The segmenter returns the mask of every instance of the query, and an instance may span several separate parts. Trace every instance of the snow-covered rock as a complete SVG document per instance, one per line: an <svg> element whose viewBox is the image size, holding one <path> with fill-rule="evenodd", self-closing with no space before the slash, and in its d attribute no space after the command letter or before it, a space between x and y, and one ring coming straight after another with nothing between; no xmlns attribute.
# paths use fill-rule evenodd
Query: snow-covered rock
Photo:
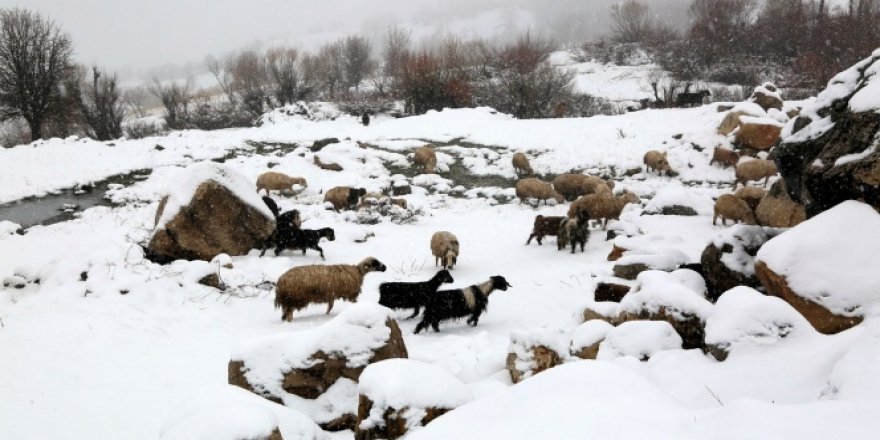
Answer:
<svg viewBox="0 0 880 440"><path fill-rule="evenodd" d="M304 411L322 426L330 425L339 426L339 419L355 420L353 410L356 404L354 396L347 406L330 410L317 404L324 393L334 393L350 396L353 386L367 365L386 359L407 357L407 351L392 311L376 304L358 303L348 308L334 319L315 329L279 335L255 341L235 351L229 363L229 382L267 398Z"/></svg>
<svg viewBox="0 0 880 440"><path fill-rule="evenodd" d="M702 253L701 264L708 288L708 295L714 302L723 293L737 286L760 287L760 282L755 275L754 268L755 256L762 245L781 231L775 229L739 224L725 229L716 235Z"/></svg>
<svg viewBox="0 0 880 440"><path fill-rule="evenodd" d="M461 381L445 370L429 363L406 359L389 359L369 365L361 374L358 385L359 399L356 439L384 438L397 439L426 425L438 417L472 400L472 393Z"/></svg>
<svg viewBox="0 0 880 440"><path fill-rule="evenodd" d="M17 224L7 220L0 220L0 237L17 233L17 232L21 231L21 226Z"/></svg>
<svg viewBox="0 0 880 440"><path fill-rule="evenodd" d="M694 281L700 276L691 270L683 269L670 273L658 271L645 271L637 277L638 284L620 303L620 322L643 320L665 321L671 324L683 339L685 348L700 348L703 343L704 325L712 310L712 304L706 300L704 291L699 291L699 285Z"/></svg>
<svg viewBox="0 0 880 440"><path fill-rule="evenodd" d="M736 355L758 348L772 346L781 342L818 335L806 319L782 299L765 295L749 287L741 286L725 292L715 305L713 313L707 320L705 337L706 351L719 360L724 360L730 355Z"/></svg>
<svg viewBox="0 0 880 440"><path fill-rule="evenodd" d="M227 166L211 162L202 162L178 171L177 175L168 182L167 190L157 209L155 229L147 247L159 260L198 259L209 261L219 254L242 255L259 246L271 234L275 227L273 214L255 191L253 185L240 173Z"/></svg>
<svg viewBox="0 0 880 440"><path fill-rule="evenodd" d="M660 351L678 349L682 348L682 339L671 325L665 321L629 321L609 330L600 344L597 357L598 360L608 360L625 356L631 356L642 361L646 361Z"/></svg>
<svg viewBox="0 0 880 440"><path fill-rule="evenodd" d="M575 329L571 337L570 352L571 356L583 359L596 359L597 357L600 345L607 335L615 327L608 322L600 320L590 320L582 324Z"/></svg>
<svg viewBox="0 0 880 440"><path fill-rule="evenodd" d="M511 336L511 341L506 362L506 366L513 383L517 383L534 375L561 364L568 356L567 340L565 335L558 331L544 329L530 332L514 332Z"/></svg>
<svg viewBox="0 0 880 440"><path fill-rule="evenodd" d="M880 214L863 202L847 201L799 225L767 242L758 252L755 270L767 292L785 299L808 319L816 329L823 333L835 333L851 327L862 321L863 317L877 313L880 306L880 261L875 255L880 246Z"/></svg>
<svg viewBox="0 0 880 440"><path fill-rule="evenodd" d="M294 410L268 401L231 385L202 390L167 419L160 433L161 440L239 440L243 439L290 440L326 440L330 437L306 416Z"/></svg>
<svg viewBox="0 0 880 440"><path fill-rule="evenodd" d="M699 214L712 212L714 204L711 199L687 190L686 187L679 184L671 184L663 187L646 205L643 212L644 215L682 215L691 216Z"/></svg>

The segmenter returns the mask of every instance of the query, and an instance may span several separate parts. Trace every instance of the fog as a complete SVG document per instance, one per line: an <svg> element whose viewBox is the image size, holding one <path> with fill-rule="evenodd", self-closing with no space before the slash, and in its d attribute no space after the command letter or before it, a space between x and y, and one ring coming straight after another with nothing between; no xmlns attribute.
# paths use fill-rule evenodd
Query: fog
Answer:
<svg viewBox="0 0 880 440"><path fill-rule="evenodd" d="M127 72L158 66L202 61L207 54L220 55L242 48L286 44L306 49L347 34L360 33L377 40L390 25L398 25L412 30L417 42L452 33L464 37L509 38L527 30L568 44L602 36L608 32L607 11L613 0L456 0L439 2L430 0L331 0L315 1L293 0L33 0L20 1L0 0L0 7L25 7L49 16L71 35L75 43L77 61L88 64L96 64ZM659 20L682 23L687 0L651 0L651 4Z"/></svg>

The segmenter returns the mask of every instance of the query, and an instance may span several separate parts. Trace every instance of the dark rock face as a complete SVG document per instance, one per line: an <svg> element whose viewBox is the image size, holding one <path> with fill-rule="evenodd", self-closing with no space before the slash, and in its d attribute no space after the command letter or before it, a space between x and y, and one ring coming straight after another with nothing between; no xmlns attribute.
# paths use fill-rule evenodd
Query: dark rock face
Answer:
<svg viewBox="0 0 880 440"><path fill-rule="evenodd" d="M315 152L319 151L328 145L338 143L341 141L337 138L325 138L327 139L316 140L310 148L310 151Z"/></svg>
<svg viewBox="0 0 880 440"><path fill-rule="evenodd" d="M630 286L619 284L603 282L599 282L594 292L594 301L601 302L620 302L627 293L631 290Z"/></svg>
<svg viewBox="0 0 880 440"><path fill-rule="evenodd" d="M875 52L873 56L856 65L850 73L856 73L859 78L854 82L837 77L829 83L829 89L834 87L834 96L840 96L840 88L849 88L846 95L830 101L826 106L804 112L793 121L792 135L785 138L772 154L787 185L791 199L805 204L807 217L812 217L846 200L862 200L876 209L880 208L880 153L877 148L880 137L880 114L874 109L862 112L854 112L850 107L850 99L873 79L865 74L866 70L880 61L880 53ZM830 118L834 126L822 132L818 129L824 121L813 120L817 118ZM803 130L813 130L823 134L819 136L797 136ZM834 165L842 157L842 163Z"/></svg>

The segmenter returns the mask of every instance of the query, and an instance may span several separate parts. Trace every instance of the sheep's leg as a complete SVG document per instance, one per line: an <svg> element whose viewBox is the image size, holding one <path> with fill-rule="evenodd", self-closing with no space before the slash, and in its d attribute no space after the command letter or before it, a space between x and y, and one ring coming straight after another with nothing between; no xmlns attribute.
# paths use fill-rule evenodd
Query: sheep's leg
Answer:
<svg viewBox="0 0 880 440"><path fill-rule="evenodd" d="M321 259L325 261L325 257L322 249L320 246L316 244L312 249L319 251ZM305 254L305 250L303 250L304 255Z"/></svg>
<svg viewBox="0 0 880 440"><path fill-rule="evenodd" d="M435 321L431 323L431 327L433 328L435 332L439 332L439 322L437 321Z"/></svg>
<svg viewBox="0 0 880 440"><path fill-rule="evenodd" d="M407 320L415 318L420 312L420 307L416 307L414 313L405 319L407 319Z"/></svg>
<svg viewBox="0 0 880 440"><path fill-rule="evenodd" d="M423 328L427 327L425 320L423 319L416 327L414 331L414 334L418 334Z"/></svg>
<svg viewBox="0 0 880 440"><path fill-rule="evenodd" d="M292 317L293 309L289 307L284 307L283 309L282 320L288 322L292 321Z"/></svg>
<svg viewBox="0 0 880 440"><path fill-rule="evenodd" d="M727 221L726 217L723 216L721 217L722 221L722 225L725 226L726 226L726 219Z"/></svg>
<svg viewBox="0 0 880 440"><path fill-rule="evenodd" d="M268 248L269 247L264 244L262 247L261 252L259 256L262 257L263 257L266 252Z"/></svg>
<svg viewBox="0 0 880 440"><path fill-rule="evenodd" d="M763 188L767 188L766 187L769 181L769 177L771 176L767 176L765 179L765 181L763 185Z"/></svg>
<svg viewBox="0 0 880 440"><path fill-rule="evenodd" d="M536 236L533 232L529 237L526 243L526 245L529 245L532 239L536 237ZM538 239L538 243L540 244L540 239Z"/></svg>
<svg viewBox="0 0 880 440"><path fill-rule="evenodd" d="M718 214L715 214L713 217L713 226L718 224L717 223Z"/></svg>
<svg viewBox="0 0 880 440"><path fill-rule="evenodd" d="M602 231L607 230L607 225L608 219L606 218L604 218L601 220L602 224Z"/></svg>
<svg viewBox="0 0 880 440"><path fill-rule="evenodd" d="M331 311L334 305L335 299L333 299L331 298L327 308L326 314L329 314Z"/></svg>

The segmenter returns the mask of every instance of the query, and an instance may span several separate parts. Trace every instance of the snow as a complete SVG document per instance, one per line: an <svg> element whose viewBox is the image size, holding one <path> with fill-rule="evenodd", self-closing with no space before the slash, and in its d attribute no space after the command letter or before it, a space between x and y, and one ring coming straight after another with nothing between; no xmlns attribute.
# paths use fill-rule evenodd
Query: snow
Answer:
<svg viewBox="0 0 880 440"><path fill-rule="evenodd" d="M188 206L200 185L208 181L212 181L227 189L238 199L254 208L268 218L274 218L273 214L254 189L253 185L242 174L227 166L211 162L201 162L187 167L178 171L176 176L169 179L166 194L168 198L161 216L158 220L156 226L156 231L164 229L167 223L177 215L183 207Z"/></svg>
<svg viewBox="0 0 880 440"><path fill-rule="evenodd" d="M15 223L3 219L0 223L0 236L13 234L17 231L21 229L21 226Z"/></svg>
<svg viewBox="0 0 880 440"><path fill-rule="evenodd" d="M276 427L285 439L322 440L330 438L318 426L304 415L290 409L264 399L237 387L229 385L203 389L168 418L160 433L161 440L237 440L249 438L267 438Z"/></svg>
<svg viewBox="0 0 880 440"><path fill-rule="evenodd" d="M730 252L723 252L721 261L726 267L735 272L750 276L755 274L754 268L755 256L749 254L749 251L754 252L772 237L782 232L778 229L740 224L736 224L715 235L712 240L712 245L718 249L722 249L727 245L731 246Z"/></svg>
<svg viewBox="0 0 880 440"><path fill-rule="evenodd" d="M577 327L572 334L570 350L573 353L600 342L605 338L609 331L615 328L610 323L600 320L590 320Z"/></svg>
<svg viewBox="0 0 880 440"><path fill-rule="evenodd" d="M688 207L699 213L704 213L711 212L714 206L713 201L708 197L695 195L693 191L688 191L685 187L679 184L672 184L664 186L645 206L644 212L650 214L658 214L666 207L679 206Z"/></svg>
<svg viewBox="0 0 880 440"><path fill-rule="evenodd" d="M805 318L786 302L779 298L765 295L748 287L740 286L723 293L716 303L712 314L706 322L706 343L723 349L733 356L743 355L743 351L772 346L779 343L806 338L815 338L819 335Z"/></svg>
<svg viewBox="0 0 880 440"><path fill-rule="evenodd" d="M384 423L384 414L387 409L405 410L405 416L408 420L407 427L417 427L427 408L454 409L472 400L471 392L462 382L444 369L425 362L407 359L389 359L368 366L360 376L358 387L359 394L369 398L373 405L367 418L361 422L360 427L365 430Z"/></svg>
<svg viewBox="0 0 880 440"><path fill-rule="evenodd" d="M862 112L875 111L880 109L880 76L877 75L880 73L880 63L874 62L871 66L866 69L864 73L865 79L865 84L850 98L849 105L850 110L857 113ZM880 49L874 52L873 57L880 57Z"/></svg>
<svg viewBox="0 0 880 440"><path fill-rule="evenodd" d="M877 147L873 145L868 146L863 152L844 155L836 159L833 166L840 166L858 161L868 157L877 151Z"/></svg>
<svg viewBox="0 0 880 440"><path fill-rule="evenodd" d="M631 356L641 360L650 358L660 351L680 349L682 344L682 339L671 325L665 321L631 321L623 323L609 331L599 346L597 360L608 360L625 356Z"/></svg>
<svg viewBox="0 0 880 440"><path fill-rule="evenodd" d="M814 217L767 242L758 252L757 258L766 264L770 270L785 278L789 286L797 295L820 304L833 313L845 316L862 316L876 311L880 281L880 261L874 256L880 244L880 236L876 232L880 226L880 215L872 207L856 201L847 201Z"/></svg>

